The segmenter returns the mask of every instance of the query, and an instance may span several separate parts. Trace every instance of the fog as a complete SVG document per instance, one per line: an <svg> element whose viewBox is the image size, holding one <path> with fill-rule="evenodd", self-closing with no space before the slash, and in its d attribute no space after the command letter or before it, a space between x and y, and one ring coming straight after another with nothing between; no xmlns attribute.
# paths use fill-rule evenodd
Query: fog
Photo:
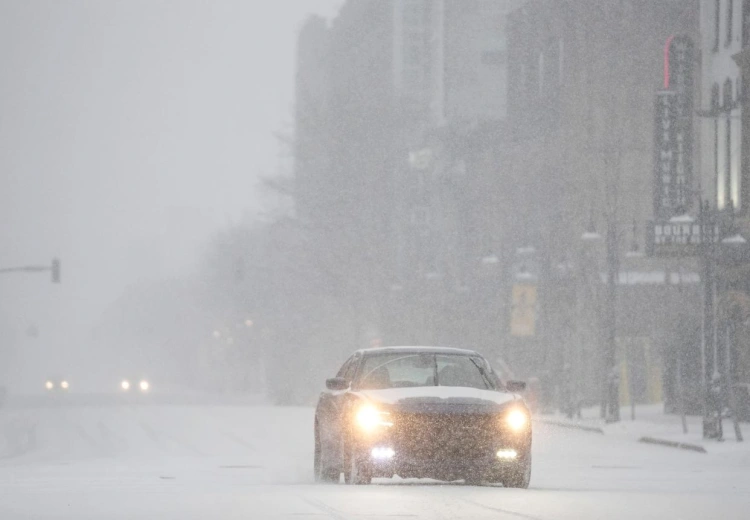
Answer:
<svg viewBox="0 0 750 520"><path fill-rule="evenodd" d="M0 519L375 518L681 519L745 518L750 508L750 446L745 442L750 414L750 95L750 0L0 0Z"/></svg>
<svg viewBox="0 0 750 520"><path fill-rule="evenodd" d="M182 2L4 1L0 3L0 196L0 267L47 264L53 256L62 258L63 282L57 287L44 275L4 275L0 281L0 308L4 358L14 356L13 369L4 360L1 373L33 381L35 387L48 371L64 372L83 365L89 373L95 368L94 358L105 346L91 341L90 332L105 310L133 283L184 276L194 272L210 235L246 218L256 218L275 204L262 201L258 191L259 177L277 174L285 166L276 133L289 133L292 125L296 33L306 15L313 12L330 15L338 2L297 0L278 3L244 2ZM30 326L39 329L38 338L26 335Z"/></svg>

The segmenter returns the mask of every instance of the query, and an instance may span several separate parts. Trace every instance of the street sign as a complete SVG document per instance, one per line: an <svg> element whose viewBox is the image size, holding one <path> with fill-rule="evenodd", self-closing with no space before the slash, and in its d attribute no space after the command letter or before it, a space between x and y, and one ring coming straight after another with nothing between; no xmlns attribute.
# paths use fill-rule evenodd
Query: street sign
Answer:
<svg viewBox="0 0 750 520"><path fill-rule="evenodd" d="M61 273L60 260L57 258L53 258L51 265L51 278L53 283L60 283L61 279Z"/></svg>
<svg viewBox="0 0 750 520"><path fill-rule="evenodd" d="M706 223L702 225L689 217L678 217L665 221L650 221L648 228L647 253L651 256L699 256L701 252L700 245L708 243L715 243L719 234L718 224Z"/></svg>
<svg viewBox="0 0 750 520"><path fill-rule="evenodd" d="M527 284L517 284L513 286L512 293L511 328L511 335L518 337L531 337L535 335L537 288L535 285Z"/></svg>
<svg viewBox="0 0 750 520"><path fill-rule="evenodd" d="M676 158L677 130L676 104L677 98L675 93L671 91L662 91L657 94L656 104L654 176L654 214L660 217L671 216L675 203Z"/></svg>
<svg viewBox="0 0 750 520"><path fill-rule="evenodd" d="M658 92L656 98L655 116L654 173L654 216L658 219L668 219L682 212L689 210L692 205L691 188L693 181L693 118L693 92L695 64L695 46L688 36L676 36L668 39L665 69L665 90Z"/></svg>

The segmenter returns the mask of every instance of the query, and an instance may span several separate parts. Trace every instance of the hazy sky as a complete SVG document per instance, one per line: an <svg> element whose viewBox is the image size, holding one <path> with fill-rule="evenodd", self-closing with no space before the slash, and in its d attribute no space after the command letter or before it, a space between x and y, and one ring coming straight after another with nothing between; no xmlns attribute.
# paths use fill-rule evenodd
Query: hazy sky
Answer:
<svg viewBox="0 0 750 520"><path fill-rule="evenodd" d="M292 128L295 35L308 12L331 16L341 2L334 0L127 0L48 0L0 0L0 267L32 263L45 263L58 254L63 260L63 285L52 287L46 275L0 276L0 309L13 323L35 323L58 344L78 335L126 285L141 277L161 277L190 270L197 258L197 249L211 232L260 209L256 176L277 172L279 147L272 132Z"/></svg>

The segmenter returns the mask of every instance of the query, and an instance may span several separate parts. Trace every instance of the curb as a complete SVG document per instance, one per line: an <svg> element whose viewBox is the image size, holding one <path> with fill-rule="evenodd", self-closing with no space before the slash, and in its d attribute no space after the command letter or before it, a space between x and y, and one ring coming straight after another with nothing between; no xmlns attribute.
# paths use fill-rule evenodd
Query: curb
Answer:
<svg viewBox="0 0 750 520"><path fill-rule="evenodd" d="M570 423L536 418L532 420L540 423L560 427L585 431L593 433L603 434L605 433L602 428L598 427L590 426L583 425L575 423Z"/></svg>
<svg viewBox="0 0 750 520"><path fill-rule="evenodd" d="M706 449L702 446L694 444L683 443L675 441L669 441L667 440L649 437L643 437L638 440L638 442L675 448L701 453L707 453Z"/></svg>

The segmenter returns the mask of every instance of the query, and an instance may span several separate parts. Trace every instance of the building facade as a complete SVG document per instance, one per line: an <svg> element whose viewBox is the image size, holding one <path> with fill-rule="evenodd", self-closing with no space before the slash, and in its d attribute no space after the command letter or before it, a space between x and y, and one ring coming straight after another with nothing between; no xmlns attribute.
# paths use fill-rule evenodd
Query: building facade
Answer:
<svg viewBox="0 0 750 520"><path fill-rule="evenodd" d="M503 241L498 233L503 223L497 212L503 206L494 187L507 114L507 16L521 1L400 0L395 2L395 86L413 115L406 134L404 153L396 169L396 210L394 220L397 236L399 267L398 285L422 295L427 314L416 321L423 324L414 340L441 343L468 341L489 353L498 349L504 324L498 305L502 299L502 267L498 260ZM479 317L491 326L476 323Z"/></svg>
<svg viewBox="0 0 750 520"><path fill-rule="evenodd" d="M398 298L399 287L424 294L428 311L420 316L393 316L381 320L393 329L386 340L449 343L468 330L483 330L467 324L464 313L447 313L448 319L437 320L456 299L467 298L467 283L493 268L481 259L494 257L502 242L495 227L501 227L497 209L504 206L493 186L496 180L497 156L507 112L507 57L506 16L521 0L348 0L330 25L312 18L299 35L295 151L295 179L298 216L315 230L322 258L334 251L344 255L351 280L367 279L366 297L379 301L373 307L403 308L387 302ZM488 292L487 299L501 297Z"/></svg>
<svg viewBox="0 0 750 520"><path fill-rule="evenodd" d="M685 34L697 39L698 31L694 1L649 2L634 0L626 2L583 0L560 2L549 0L532 0L512 15L510 25L509 118L517 145L516 163L525 163L529 177L536 179L529 187L528 204L536 200L538 219L562 223L569 232L555 235L568 242L576 240L591 220L602 230L605 212L617 210L622 229L629 229L634 220L641 225L653 216L654 96L664 85L664 53L668 38ZM543 193L546 185L552 193Z"/></svg>
<svg viewBox="0 0 750 520"><path fill-rule="evenodd" d="M747 198L748 183L741 155L742 130L741 117L742 81L739 67L733 57L743 49L743 18L748 17L748 2L741 0L701 0L700 8L702 72L701 89L701 170L703 174L701 190L705 198L721 211L730 207L741 211L749 202Z"/></svg>
<svg viewBox="0 0 750 520"><path fill-rule="evenodd" d="M667 339L673 337L680 314L680 298L698 298L695 261L644 258L647 222L654 218L656 96L665 86L666 49L674 37L698 40L698 11L696 2L675 0L662 2L599 0L531 0L510 16L509 53L508 119L513 138L505 160L509 174L503 185L517 185L515 235L537 248L540 259L538 298L539 327L534 338L514 339L515 351L529 351L528 360L540 373L582 358L577 375L594 383L583 391L590 397L600 391L602 380L589 375L604 373L608 378L607 334L614 333L617 344L653 344L653 358L673 359ZM658 331L650 328L652 312L670 316ZM693 273L676 284L670 283L670 272ZM617 359L623 360L623 347L617 347ZM571 300L579 302L576 309L564 303ZM615 285L614 296L606 286Z"/></svg>

